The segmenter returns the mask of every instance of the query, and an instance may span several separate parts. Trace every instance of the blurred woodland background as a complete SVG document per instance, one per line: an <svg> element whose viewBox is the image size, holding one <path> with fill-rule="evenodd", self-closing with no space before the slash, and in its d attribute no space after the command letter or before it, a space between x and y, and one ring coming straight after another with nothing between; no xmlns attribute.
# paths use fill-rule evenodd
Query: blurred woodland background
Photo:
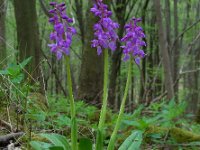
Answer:
<svg viewBox="0 0 200 150"><path fill-rule="evenodd" d="M193 120L200 121L200 20L200 0L104 0L113 12L113 19L121 25L117 33L121 39L124 34L124 26L133 16L142 18L142 26L145 32L147 45L144 49L146 56L141 62L140 66L134 64L133 75L131 79L131 85L126 106L126 112L131 113L141 104L147 106L160 101L169 101L174 99L175 103L188 103L185 112L191 114ZM23 103L18 96L19 92L16 87L22 91L26 91L23 87L28 85L28 92L22 94L26 97L36 95L40 101L48 99L49 95L57 99L62 96L67 96L66 71L64 60L57 61L55 56L51 53L49 47L46 45L50 43L49 34L53 27L48 21L50 14L48 13L50 0L0 0L0 68L1 72L0 77L0 99L1 109L5 108L9 105L7 99L18 99L17 104ZM91 48L91 41L93 38L93 24L97 21L93 14L89 11L93 4L93 0L65 0L68 13L75 21L74 25L79 33L73 40L71 50L71 65L73 84L73 90L77 101L82 100L88 104L96 106L100 109L103 80L103 56L98 56L95 48ZM124 90L127 76L127 63L122 60L122 50L118 42L116 51L112 53L110 51L109 98L108 96L109 106L114 112L118 111ZM17 70L16 66L31 57L30 61L22 71ZM5 77L4 74L6 69L13 71L13 76Z"/></svg>

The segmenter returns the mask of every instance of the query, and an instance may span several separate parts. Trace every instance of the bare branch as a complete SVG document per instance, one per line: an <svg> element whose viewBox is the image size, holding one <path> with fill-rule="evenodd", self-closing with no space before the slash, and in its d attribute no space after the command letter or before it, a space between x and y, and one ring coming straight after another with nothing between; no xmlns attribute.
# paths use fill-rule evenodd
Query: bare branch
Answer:
<svg viewBox="0 0 200 150"><path fill-rule="evenodd" d="M177 84L183 74L188 73L195 72L200 70L200 68L196 69L197 70L192 70L183 72L182 70L183 70L185 62L184 64L183 62L183 65L181 67L178 75L177 78L173 84L173 87ZM197 41L200 37L200 31L192 42L191 41L187 49L185 56L189 55L190 51L191 53L192 47ZM151 101L153 102L158 101L167 95L167 91L163 91L165 92Z"/></svg>
<svg viewBox="0 0 200 150"><path fill-rule="evenodd" d="M180 72L180 75L191 73L197 72L200 71L200 68L196 68L198 69L183 71L185 72Z"/></svg>
<svg viewBox="0 0 200 150"><path fill-rule="evenodd" d="M6 135L0 136L0 146L5 146L10 143L11 140L14 140L24 135L26 133L22 132L17 132L19 133L11 133Z"/></svg>
<svg viewBox="0 0 200 150"><path fill-rule="evenodd" d="M179 39L180 38L189 30L200 22L200 19L199 19L191 25L189 27L182 31L183 32L179 34L175 39L172 45L171 50L173 50L176 43Z"/></svg>

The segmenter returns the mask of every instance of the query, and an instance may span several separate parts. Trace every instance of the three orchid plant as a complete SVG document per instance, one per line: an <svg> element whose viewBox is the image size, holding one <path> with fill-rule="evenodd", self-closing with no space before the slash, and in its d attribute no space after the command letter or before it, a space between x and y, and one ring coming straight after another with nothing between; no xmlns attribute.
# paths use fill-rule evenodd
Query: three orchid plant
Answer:
<svg viewBox="0 0 200 150"><path fill-rule="evenodd" d="M109 49L114 52L117 48L116 43L121 41L125 43L125 45L120 47L123 49L124 58L122 59L125 61L129 61L128 73L126 85L119 113L115 127L108 145L108 150L113 150L115 145L117 132L120 126L123 117L124 109L128 93L131 77L131 72L133 61L134 60L139 66L141 58L145 57L145 52L140 48L147 45L142 39L145 38L145 35L142 28L137 24L142 20L138 18L132 18L129 23L124 26L126 33L124 37L120 40L116 31L119 27L119 24L115 22L111 19L112 12L108 10L108 6L102 2L104 0L96 0L91 10L94 15L99 18L98 22L94 26L94 35L95 39L91 41L91 45L93 48L97 48L97 55L102 55L103 52L104 60L104 78L103 95L102 106L99 121L96 139L96 150L104 150L103 145L105 128L105 121L107 108L108 88L108 76L109 72L108 53ZM50 35L50 39L52 43L48 45L50 48L52 53L56 53L55 54L58 60L62 59L64 54L66 59L68 92L69 94L71 114L71 144L72 150L77 150L77 128L75 107L73 95L70 68L70 47L72 42L72 38L76 33L76 29L70 25L74 20L67 16L66 11L66 7L64 3L59 4L55 2L51 2L50 5L54 8L49 11L53 16L48 20L54 26L54 30Z"/></svg>

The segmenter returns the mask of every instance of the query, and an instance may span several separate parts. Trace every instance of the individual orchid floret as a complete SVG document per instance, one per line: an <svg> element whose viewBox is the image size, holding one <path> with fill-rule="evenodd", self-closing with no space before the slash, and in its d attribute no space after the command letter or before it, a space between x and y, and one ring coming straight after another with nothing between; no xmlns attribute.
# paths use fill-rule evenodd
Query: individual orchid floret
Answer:
<svg viewBox="0 0 200 150"><path fill-rule="evenodd" d="M136 64L140 65L140 59L146 56L145 55L144 51L140 48L147 45L146 44L142 39L145 38L145 35L143 31L142 27L141 27L136 24L142 20L139 18L132 18L130 22L129 23L125 25L126 35L120 40L123 42L125 42L125 46L121 46L123 50L124 57L124 61L127 61L131 56L132 55L135 60Z"/></svg>
<svg viewBox="0 0 200 150"><path fill-rule="evenodd" d="M72 36L76 34L76 30L75 28L70 26L71 23L73 23L73 19L72 19L66 15L66 8L65 3L61 3L59 4L55 2L50 2L50 5L54 8L49 11L49 13L53 16L48 21L54 25L54 30L50 35L50 40L54 42L50 44L47 45L51 48L51 52L56 54L58 60L60 60L61 59L63 54L68 55L70 54L70 49L69 51L72 41Z"/></svg>
<svg viewBox="0 0 200 150"><path fill-rule="evenodd" d="M112 12L108 10L108 6L102 2L104 1L102 0L96 0L96 2L91 9L91 12L96 16L100 18L100 20L94 25L94 29L95 33L94 34L95 38L96 39L92 40L92 47L96 47L98 55L99 55L102 53L102 49L110 48L112 51L116 50L116 42L118 38L118 36L115 30L118 28L119 28L119 24L115 22L110 18L112 14Z"/></svg>

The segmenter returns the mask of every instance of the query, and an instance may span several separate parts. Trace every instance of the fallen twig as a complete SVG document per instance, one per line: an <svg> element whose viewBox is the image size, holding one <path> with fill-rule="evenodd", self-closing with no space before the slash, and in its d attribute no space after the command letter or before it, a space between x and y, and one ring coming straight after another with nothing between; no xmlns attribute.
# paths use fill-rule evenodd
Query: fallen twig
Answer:
<svg viewBox="0 0 200 150"><path fill-rule="evenodd" d="M22 132L17 132L19 133L11 133L6 135L0 136L0 145L1 147L6 146L11 143L10 142L10 141L14 141L18 138L24 135L26 133Z"/></svg>
<svg viewBox="0 0 200 150"><path fill-rule="evenodd" d="M3 120L0 120L0 125L4 127L10 131L12 131L12 125L9 123Z"/></svg>

